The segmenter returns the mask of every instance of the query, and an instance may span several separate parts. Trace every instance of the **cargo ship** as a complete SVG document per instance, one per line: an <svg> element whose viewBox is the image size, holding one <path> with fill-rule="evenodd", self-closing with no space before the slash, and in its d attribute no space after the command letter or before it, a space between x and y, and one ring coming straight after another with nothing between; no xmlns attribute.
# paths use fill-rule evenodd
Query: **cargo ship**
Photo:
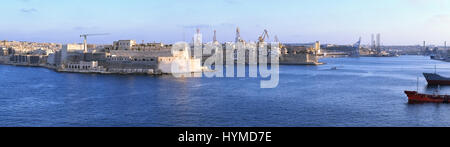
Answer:
<svg viewBox="0 0 450 147"><path fill-rule="evenodd" d="M438 75L440 74L434 73L423 73L423 74L429 85L450 85L450 78L445 77Z"/></svg>
<svg viewBox="0 0 450 147"><path fill-rule="evenodd" d="M450 97L449 95L429 94L423 94L419 93L416 91L405 91L405 93L408 97L408 103L412 104L417 103L450 103Z"/></svg>

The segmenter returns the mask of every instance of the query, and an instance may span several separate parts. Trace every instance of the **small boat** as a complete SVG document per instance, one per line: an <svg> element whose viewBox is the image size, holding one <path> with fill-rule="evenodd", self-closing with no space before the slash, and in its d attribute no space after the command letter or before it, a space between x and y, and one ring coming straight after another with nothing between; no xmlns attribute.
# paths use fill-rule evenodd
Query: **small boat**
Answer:
<svg viewBox="0 0 450 147"><path fill-rule="evenodd" d="M419 93L419 76L417 79L417 91L404 91L408 98L408 103L412 104L417 103L450 103L450 95L441 95L439 94L440 86L439 84L438 87L434 92L433 94L429 94Z"/></svg>
<svg viewBox="0 0 450 147"><path fill-rule="evenodd" d="M437 59L437 56L435 55L430 55L430 59Z"/></svg>
<svg viewBox="0 0 450 147"><path fill-rule="evenodd" d="M416 91L405 91L405 93L408 97L408 103L450 103L450 96L448 95L430 94L425 94L419 93Z"/></svg>

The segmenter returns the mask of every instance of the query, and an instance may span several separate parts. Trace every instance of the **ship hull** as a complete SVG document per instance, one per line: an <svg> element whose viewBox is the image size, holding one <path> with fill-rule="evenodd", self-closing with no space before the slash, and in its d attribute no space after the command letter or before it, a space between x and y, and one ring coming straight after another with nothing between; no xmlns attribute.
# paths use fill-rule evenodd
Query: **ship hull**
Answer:
<svg viewBox="0 0 450 147"><path fill-rule="evenodd" d="M428 84L431 85L450 85L450 81L435 80L427 80Z"/></svg>
<svg viewBox="0 0 450 147"><path fill-rule="evenodd" d="M450 85L450 78L440 76L440 75L432 73L425 73L423 74L429 85Z"/></svg>
<svg viewBox="0 0 450 147"><path fill-rule="evenodd" d="M417 103L450 103L450 96L446 95L437 95L421 94L415 91L405 91L405 93L408 97L408 103L414 104Z"/></svg>

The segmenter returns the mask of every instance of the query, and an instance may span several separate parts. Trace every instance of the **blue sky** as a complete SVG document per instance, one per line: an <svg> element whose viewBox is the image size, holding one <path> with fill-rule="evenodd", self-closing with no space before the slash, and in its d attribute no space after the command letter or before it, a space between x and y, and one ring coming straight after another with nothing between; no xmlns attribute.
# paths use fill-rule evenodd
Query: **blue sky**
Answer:
<svg viewBox="0 0 450 147"><path fill-rule="evenodd" d="M0 11L2 18L0 25L0 39L27 41L69 43L83 42L79 35L83 33L110 33L110 35L93 37L89 38L90 43L110 43L114 40L127 39L141 40L171 43L185 40L189 42L196 28L200 28L206 41L212 40L212 32L216 28L219 41L230 41L234 40L236 26L241 27L242 37L246 40L255 40L267 28L271 36L276 35L283 42L312 42L318 40L324 43L349 44L356 42L359 36L363 37L363 43L369 43L371 33L382 33L383 44L388 45L417 44L424 40L436 44L443 44L444 39L450 41L450 1L445 0L289 0L3 0L0 6Z"/></svg>

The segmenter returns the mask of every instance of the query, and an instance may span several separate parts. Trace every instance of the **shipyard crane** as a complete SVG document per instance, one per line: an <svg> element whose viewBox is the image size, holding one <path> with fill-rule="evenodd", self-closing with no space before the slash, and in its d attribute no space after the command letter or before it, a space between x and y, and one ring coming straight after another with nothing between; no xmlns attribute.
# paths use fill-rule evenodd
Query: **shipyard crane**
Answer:
<svg viewBox="0 0 450 147"><path fill-rule="evenodd" d="M100 34L83 34L79 36L84 38L84 43L83 45L84 53L88 52L87 51L87 37L90 36L95 36L110 35L108 33L104 33Z"/></svg>
<svg viewBox="0 0 450 147"><path fill-rule="evenodd" d="M265 39L270 37L269 36L269 35L267 30L265 29L263 33L258 39L260 43L265 42Z"/></svg>
<svg viewBox="0 0 450 147"><path fill-rule="evenodd" d="M283 45L279 40L276 34L274 37L274 41L278 43L279 44L279 48L282 49L284 46Z"/></svg>
<svg viewBox="0 0 450 147"><path fill-rule="evenodd" d="M277 42L279 42L279 40L277 35L274 36L274 41Z"/></svg>
<svg viewBox="0 0 450 147"><path fill-rule="evenodd" d="M282 54L282 49L285 47L283 45L279 40L277 35L274 36L274 40L277 44L278 42L278 48L279 46L278 50L274 51L272 49L271 54L276 53L274 54L279 56L278 57Z"/></svg>
<svg viewBox="0 0 450 147"><path fill-rule="evenodd" d="M354 50L351 55L351 56L355 57L359 57L360 55L360 51L361 41L361 37L360 36L358 42L357 42L354 44L353 45Z"/></svg>
<svg viewBox="0 0 450 147"><path fill-rule="evenodd" d="M361 45L361 39L362 39L360 36L358 42L356 42L353 46L354 48L358 48L359 49Z"/></svg>

